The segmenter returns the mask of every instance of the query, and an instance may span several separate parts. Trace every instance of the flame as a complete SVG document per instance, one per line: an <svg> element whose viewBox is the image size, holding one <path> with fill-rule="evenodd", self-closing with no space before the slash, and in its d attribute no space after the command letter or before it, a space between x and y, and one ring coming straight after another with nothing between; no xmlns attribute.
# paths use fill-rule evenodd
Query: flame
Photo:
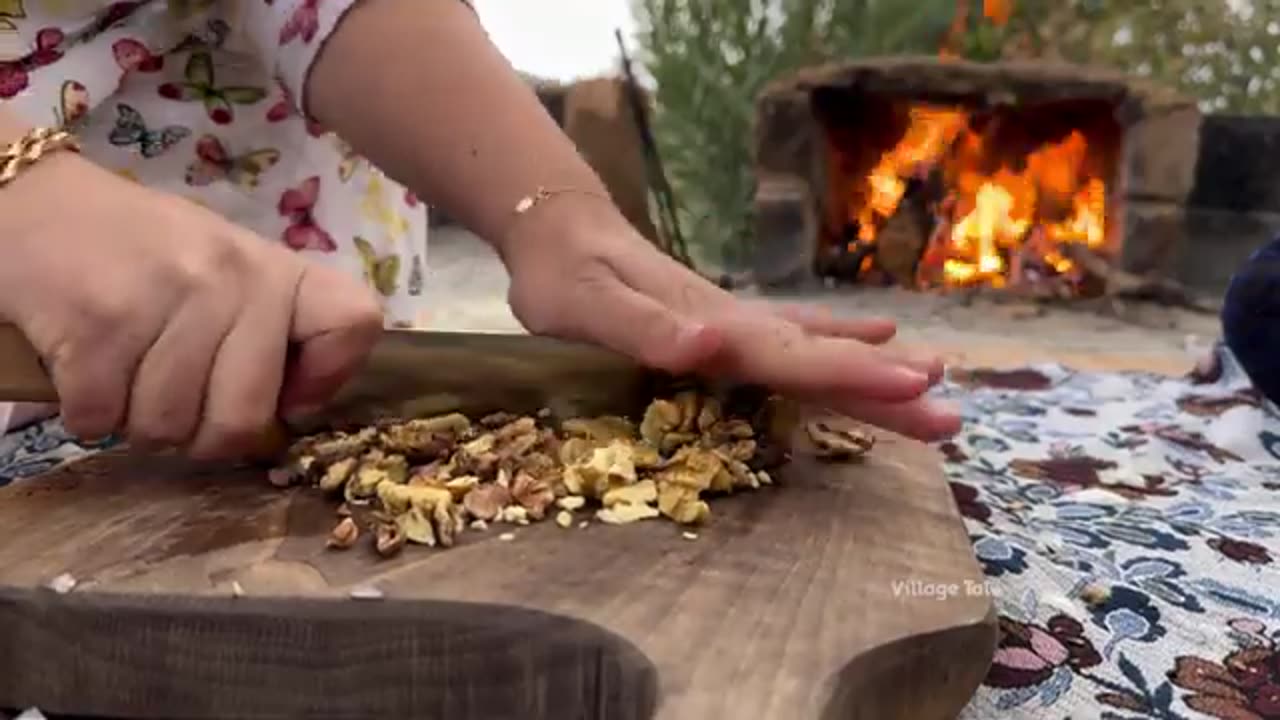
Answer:
<svg viewBox="0 0 1280 720"><path fill-rule="evenodd" d="M993 157L983 136L970 127L971 116L959 109L921 106L910 109L907 127L900 141L883 155L866 177L865 194L851 209L860 244L874 242L885 221L896 212L905 195L909 179L939 172L947 191L935 211L936 228L921 263L922 276L921 283L954 286L985 285L1002 288L1025 267L1035 266L1064 276L1073 272L1074 264L1061 253L1063 244L1080 243L1095 249L1105 246L1106 186L1103 180L1085 174L1090 145L1078 130L1057 141L1044 144L1026 156L1017 168L1005 163L989 172Z"/></svg>
<svg viewBox="0 0 1280 720"><path fill-rule="evenodd" d="M1014 7L1014 0L984 0L983 5L983 16L992 22L991 23L997 27L1003 27L1008 23L1012 15Z"/></svg>

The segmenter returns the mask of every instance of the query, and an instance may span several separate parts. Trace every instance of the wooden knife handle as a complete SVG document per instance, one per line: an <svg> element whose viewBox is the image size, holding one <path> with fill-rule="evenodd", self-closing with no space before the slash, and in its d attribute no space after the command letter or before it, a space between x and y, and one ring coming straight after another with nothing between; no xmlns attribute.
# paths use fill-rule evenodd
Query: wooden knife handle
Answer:
<svg viewBox="0 0 1280 720"><path fill-rule="evenodd" d="M11 402L57 403L58 399L56 389L37 352L20 330L15 325L0 323L0 401Z"/></svg>

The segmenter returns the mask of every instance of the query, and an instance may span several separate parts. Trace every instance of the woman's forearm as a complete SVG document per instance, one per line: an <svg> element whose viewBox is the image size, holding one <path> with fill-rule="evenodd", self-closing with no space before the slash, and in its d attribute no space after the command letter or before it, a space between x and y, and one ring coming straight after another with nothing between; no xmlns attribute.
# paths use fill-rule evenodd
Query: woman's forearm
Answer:
<svg viewBox="0 0 1280 720"><path fill-rule="evenodd" d="M500 245L512 221L514 205L540 187L569 187L589 192L562 195L555 204L565 208L577 203L603 204L588 193L607 194L604 185L546 111L536 95L489 40L474 12L460 0L363 0L344 19L318 58L308 85L307 108L316 119L339 134L384 171L413 188L488 241ZM559 213L548 209L547 222Z"/></svg>

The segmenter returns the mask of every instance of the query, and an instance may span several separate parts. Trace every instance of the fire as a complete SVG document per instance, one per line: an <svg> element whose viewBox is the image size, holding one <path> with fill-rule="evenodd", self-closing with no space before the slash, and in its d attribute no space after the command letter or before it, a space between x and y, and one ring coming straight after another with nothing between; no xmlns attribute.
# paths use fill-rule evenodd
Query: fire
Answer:
<svg viewBox="0 0 1280 720"><path fill-rule="evenodd" d="M934 230L920 261L917 282L927 285L1004 287L1008 282L1034 272L1071 276L1075 265L1062 253L1065 244L1078 243L1095 250L1105 246L1106 185L1100 178L1088 176L1085 166L1089 151L1087 139L1078 130L1057 141L1045 143L1018 162L1000 162L992 172L996 157L986 146L988 140L972 126L970 114L960 109L921 106L910 109L907 128L899 142L884 154L866 177L865 195L850 213L857 227L857 245L874 243L885 222L898 211L912 180L941 179L944 192L934 208Z"/></svg>

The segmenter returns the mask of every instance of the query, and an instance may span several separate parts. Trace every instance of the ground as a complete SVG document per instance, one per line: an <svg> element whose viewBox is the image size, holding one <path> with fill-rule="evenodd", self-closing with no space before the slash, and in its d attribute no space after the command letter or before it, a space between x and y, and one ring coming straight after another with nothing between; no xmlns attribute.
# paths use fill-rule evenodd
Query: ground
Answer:
<svg viewBox="0 0 1280 720"><path fill-rule="evenodd" d="M838 313L884 315L898 320L903 343L924 345L942 353L952 365L1003 367L1043 362L1059 362L1080 370L1143 370L1179 375L1187 371L1194 359L1218 335L1218 320L1212 315L1145 305L1126 305L1119 313L1101 312L1097 303L1086 303L1076 310L1066 307L1040 308L1024 303L1003 303L932 295L902 290L865 289L796 295L777 299L825 305ZM473 235L454 228L435 229L431 237L427 290L433 309L429 318L433 329L496 332L522 332L506 303L507 277L496 255ZM758 295L747 289L742 295Z"/></svg>

